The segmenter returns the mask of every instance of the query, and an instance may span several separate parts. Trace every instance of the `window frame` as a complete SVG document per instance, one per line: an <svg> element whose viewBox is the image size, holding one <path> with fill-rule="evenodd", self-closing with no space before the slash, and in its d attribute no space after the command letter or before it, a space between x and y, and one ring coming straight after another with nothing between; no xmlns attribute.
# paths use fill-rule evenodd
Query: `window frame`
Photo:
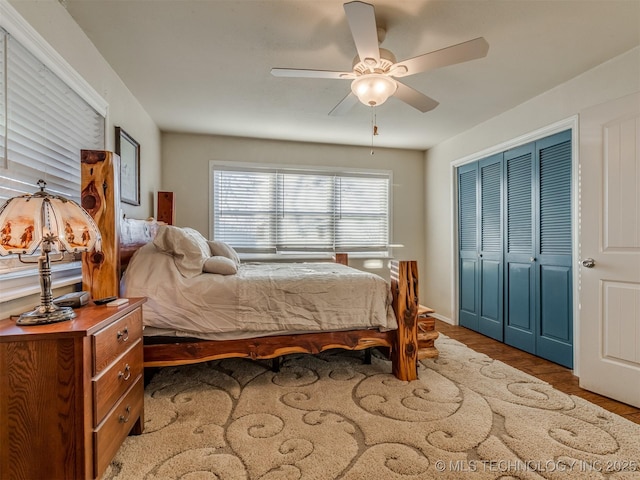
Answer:
<svg viewBox="0 0 640 480"><path fill-rule="evenodd" d="M281 164L215 160L209 160L209 201L208 205L209 237L215 239L214 185L216 168L227 169L250 170L276 173L278 170L293 173L325 174L337 176L382 177L387 178L387 242L385 251L358 251L348 252L351 258L391 258L393 247L393 171L385 169L370 169L330 166ZM336 252L319 250L313 251L296 251L290 252L285 249L274 252L263 251L254 253L240 252L241 258L245 260L310 260L331 258Z"/></svg>
<svg viewBox="0 0 640 480"><path fill-rule="evenodd" d="M104 118L104 126L103 137L106 146L108 118L108 104L105 100L6 0L0 0L0 26L23 47L100 115ZM40 293L39 276L37 266L25 268L21 266L14 270L11 266L8 271L0 274L0 291L3 301L9 301L35 294ZM82 263L77 260L61 264L52 264L52 287L57 288L78 283L82 280ZM12 263L18 260L11 257L4 257ZM3 160L0 171L7 168ZM6 69L6 54L3 61ZM5 123L9 122L5 115ZM4 159L4 151L0 157ZM3 84L6 82L6 73ZM38 187L34 185L34 191Z"/></svg>

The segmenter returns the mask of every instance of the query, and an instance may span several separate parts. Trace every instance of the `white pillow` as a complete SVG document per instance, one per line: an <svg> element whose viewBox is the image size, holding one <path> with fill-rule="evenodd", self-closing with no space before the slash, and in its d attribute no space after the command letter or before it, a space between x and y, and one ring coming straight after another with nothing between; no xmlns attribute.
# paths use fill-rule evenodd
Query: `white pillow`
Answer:
<svg viewBox="0 0 640 480"><path fill-rule="evenodd" d="M232 260L226 257L222 256L210 256L205 262L203 268L203 272L208 273L226 275L231 275L237 273L237 264Z"/></svg>
<svg viewBox="0 0 640 480"><path fill-rule="evenodd" d="M210 251L208 244L208 240L198 231L192 228L185 227L181 230L192 239L198 246L200 250L203 255L207 255Z"/></svg>
<svg viewBox="0 0 640 480"><path fill-rule="evenodd" d="M193 229L187 228L181 228L167 225L163 225L159 227L153 243L158 249L173 256L175 264L180 273L186 278L190 278L202 273L204 263L211 255L206 239L200 233Z"/></svg>
<svg viewBox="0 0 640 480"><path fill-rule="evenodd" d="M214 241L210 240L206 242L209 244L210 251L212 256L221 256L226 257L234 261L238 266L240 263L240 259L237 253L231 246L224 242L220 241Z"/></svg>

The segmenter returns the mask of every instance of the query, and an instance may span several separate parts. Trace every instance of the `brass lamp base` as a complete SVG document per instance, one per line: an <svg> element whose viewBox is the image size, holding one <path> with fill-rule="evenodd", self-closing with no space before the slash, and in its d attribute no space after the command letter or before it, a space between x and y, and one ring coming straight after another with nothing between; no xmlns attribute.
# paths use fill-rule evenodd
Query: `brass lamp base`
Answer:
<svg viewBox="0 0 640 480"><path fill-rule="evenodd" d="M48 310L41 306L36 307L33 311L21 314L16 323L18 325L38 325L54 323L69 320L75 318L76 314L71 307L59 307L52 304L52 308Z"/></svg>

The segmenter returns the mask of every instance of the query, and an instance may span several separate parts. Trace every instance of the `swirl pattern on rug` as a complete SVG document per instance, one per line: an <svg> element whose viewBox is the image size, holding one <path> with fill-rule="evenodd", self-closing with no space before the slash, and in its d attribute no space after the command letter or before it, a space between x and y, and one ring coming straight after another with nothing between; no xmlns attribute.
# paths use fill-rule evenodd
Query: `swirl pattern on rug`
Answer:
<svg viewBox="0 0 640 480"><path fill-rule="evenodd" d="M317 355L291 355L284 358L280 372L270 371L270 363L232 358L190 366L162 368L145 389L145 429L142 435L128 437L104 475L105 480L171 479L272 480L320 479L417 480L434 478L525 479L623 479L640 478L640 427L582 399L554 390L550 385L441 335L437 342L440 358L423 360L419 367L419 380L404 383L391 375L391 363L375 353L371 365L362 364L362 352L332 351Z"/></svg>

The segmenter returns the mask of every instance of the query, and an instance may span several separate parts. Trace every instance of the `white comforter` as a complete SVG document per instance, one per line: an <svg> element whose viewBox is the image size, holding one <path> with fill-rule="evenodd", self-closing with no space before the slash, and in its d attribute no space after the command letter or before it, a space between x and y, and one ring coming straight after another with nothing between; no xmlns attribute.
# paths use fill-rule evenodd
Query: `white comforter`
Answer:
<svg viewBox="0 0 640 480"><path fill-rule="evenodd" d="M172 255L161 252L151 243L138 250L130 263L122 280L122 295L129 297L148 297L143 309L145 333L160 333L212 339L246 338L287 333L298 333L375 328L386 330L398 328L391 304L391 295L388 283L379 276L334 263L241 263L236 275L201 274L191 278L184 278L176 268Z"/></svg>

